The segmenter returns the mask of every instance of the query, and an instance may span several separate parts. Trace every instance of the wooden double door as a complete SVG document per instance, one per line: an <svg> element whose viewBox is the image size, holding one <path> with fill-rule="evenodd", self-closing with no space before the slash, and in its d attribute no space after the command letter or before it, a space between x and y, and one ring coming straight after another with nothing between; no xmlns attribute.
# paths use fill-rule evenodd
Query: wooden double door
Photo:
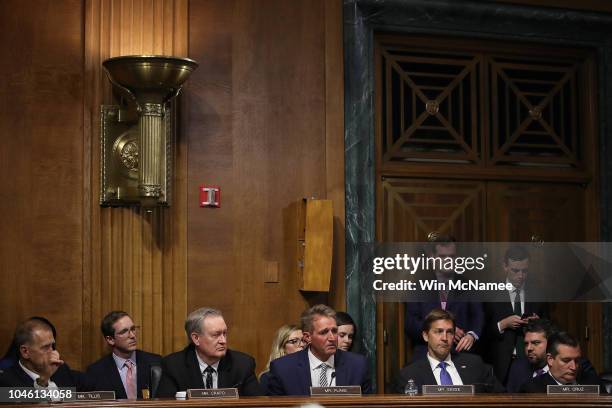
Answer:
<svg viewBox="0 0 612 408"><path fill-rule="evenodd" d="M598 220L592 185L576 183L547 182L487 181L449 180L398 177L381 179L378 188L378 237L381 242L426 242L429 233L434 232L454 235L458 241L501 242L559 242L598 241ZM411 358L411 347L404 335L404 306L399 303L378 303L377 308L377 326L378 388L387 390L397 372ZM601 368L602 355L601 308L600 303L555 303L551 305L551 318L579 338L586 354L597 368ZM559 281L546 283L551 285L563 283Z"/></svg>

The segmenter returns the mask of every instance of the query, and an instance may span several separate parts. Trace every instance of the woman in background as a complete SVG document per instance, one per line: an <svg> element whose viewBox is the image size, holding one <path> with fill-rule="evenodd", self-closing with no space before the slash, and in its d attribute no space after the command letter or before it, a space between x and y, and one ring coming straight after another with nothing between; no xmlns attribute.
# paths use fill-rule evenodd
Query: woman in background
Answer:
<svg viewBox="0 0 612 408"><path fill-rule="evenodd" d="M259 381L263 389L267 391L270 365L270 362L285 355L300 351L305 347L302 338L303 334L301 329L294 325L284 325L279 328L273 341L269 360L265 368L259 375Z"/></svg>
<svg viewBox="0 0 612 408"><path fill-rule="evenodd" d="M356 331L356 326L353 320L349 314L344 312L336 312L336 321L338 328L338 349L345 351L350 351L353 345L353 341Z"/></svg>

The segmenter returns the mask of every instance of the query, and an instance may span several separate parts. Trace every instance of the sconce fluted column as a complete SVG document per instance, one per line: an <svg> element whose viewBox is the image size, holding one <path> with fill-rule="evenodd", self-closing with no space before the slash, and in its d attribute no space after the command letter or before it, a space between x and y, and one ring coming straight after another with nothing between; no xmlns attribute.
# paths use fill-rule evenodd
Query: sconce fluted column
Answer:
<svg viewBox="0 0 612 408"><path fill-rule="evenodd" d="M164 137L163 116L163 105L156 103L145 103L140 114L139 122L140 130L139 139L140 153L139 164L140 168L139 175L139 184L138 186L141 197L146 197L159 198L161 191L162 175L160 169L163 169L163 155L165 147Z"/></svg>

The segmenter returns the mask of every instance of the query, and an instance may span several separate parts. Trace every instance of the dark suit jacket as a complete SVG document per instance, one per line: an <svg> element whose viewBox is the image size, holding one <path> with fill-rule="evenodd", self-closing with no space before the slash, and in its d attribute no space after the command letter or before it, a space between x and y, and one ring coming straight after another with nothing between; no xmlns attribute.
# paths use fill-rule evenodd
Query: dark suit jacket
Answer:
<svg viewBox="0 0 612 408"><path fill-rule="evenodd" d="M308 347L304 350L281 357L272 361L270 365L270 375L268 381L268 391L269 395L310 395L311 378L309 361L308 356ZM368 368L368 362L364 356L354 353L337 350L334 356L335 374L335 385L360 385L363 394L371 393L371 381Z"/></svg>
<svg viewBox="0 0 612 408"><path fill-rule="evenodd" d="M551 375L548 373L535 378L534 378L523 384L520 388L519 392L524 393L547 393L547 385L557 385L557 383ZM577 379L578 384L583 385L600 385L600 394L607 394L606 389L604 385L600 381L599 377L590 375L583 375L581 379Z"/></svg>
<svg viewBox="0 0 612 408"><path fill-rule="evenodd" d="M189 345L184 350L168 355L162 359L162 375L157 394L158 398L173 397L177 391L185 391L189 389L201 389L205 387L197 359L194 345ZM253 396L264 395L264 391L261 389L254 373L255 367L255 361L251 356L237 351L227 350L226 354L220 361L218 368L218 388L237 388L240 396Z"/></svg>
<svg viewBox="0 0 612 408"><path fill-rule="evenodd" d="M76 387L77 391L89 391L91 387L84 374L78 371L70 369L67 364L62 364L51 378L51 380L59 387ZM18 363L13 365L13 366L3 370L2 374L0 374L0 387L34 387L34 382L30 376L24 371Z"/></svg>
<svg viewBox="0 0 612 408"><path fill-rule="evenodd" d="M90 365L87 370L87 375L94 391L115 391L115 395L117 399L126 399L127 395L114 359L111 353ZM138 350L136 352L137 376L137 397L142 399L142 389L149 389L150 365L160 365L162 356Z"/></svg>
<svg viewBox="0 0 612 408"><path fill-rule="evenodd" d="M427 352L427 346L422 337L422 328L423 322L428 313L434 309L441 308L440 300L433 300L426 302L418 302L406 303L405 331L407 335L411 340L414 347L413 361L425 357ZM484 325L484 313L482 303L476 302L458 301L456 293L450 291L447 303L446 310L450 312L455 316L456 326L462 328L465 332L472 331L481 339Z"/></svg>
<svg viewBox="0 0 612 408"><path fill-rule="evenodd" d="M504 392L504 389L494 376L491 367L483 362L479 356L467 353L460 353L451 355L452 360L455 365L464 385L475 385L476 392ZM395 392L402 394L407 383L411 378L421 393L423 385L436 385L437 383L430 365L429 360L426 358L416 361L401 369L396 379L394 388Z"/></svg>
<svg viewBox="0 0 612 408"><path fill-rule="evenodd" d="M522 357L522 358L515 360L511 365L506 388L509 393L515 393L519 392L522 385L532 379L533 373L534 372L533 368L526 357ZM578 382L580 383L582 378L598 378L598 375L596 371L589 360L585 358L580 358L580 371L578 375Z"/></svg>
<svg viewBox="0 0 612 408"><path fill-rule="evenodd" d="M259 383L262 389L263 390L268 394L269 385L270 371L266 371L266 372L260 375L259 379Z"/></svg>
<svg viewBox="0 0 612 408"><path fill-rule="evenodd" d="M512 361L513 352L517 339L517 335L522 335L522 329L518 330L509 329L500 334L498 328L497 323L503 319L514 314L509 296L507 302L492 302L483 304L485 313L485 338L483 343L485 351L485 360L493 365L496 377L505 384L507 381L509 369ZM543 303L537 303L525 301L525 313L530 315L535 312L539 317L543 318L547 317L547 305ZM528 300L529 288L526 287L525 296Z"/></svg>

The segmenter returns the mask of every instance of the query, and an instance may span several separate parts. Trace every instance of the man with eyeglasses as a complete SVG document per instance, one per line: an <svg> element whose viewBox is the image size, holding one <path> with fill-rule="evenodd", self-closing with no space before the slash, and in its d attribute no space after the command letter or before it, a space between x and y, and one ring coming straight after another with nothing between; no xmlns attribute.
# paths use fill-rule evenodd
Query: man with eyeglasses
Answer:
<svg viewBox="0 0 612 408"><path fill-rule="evenodd" d="M137 349L137 332L138 328L128 314L123 311L112 311L103 318L101 325L101 330L105 340L111 349L112 353L100 359L88 367L87 374L94 390L99 391L114 391L116 399L132 399L143 398L143 389L148 390L151 366L161 364L161 355L150 353Z"/></svg>
<svg viewBox="0 0 612 408"><path fill-rule="evenodd" d="M255 375L255 360L247 354L234 350L228 349L227 340L228 328L220 311L212 308L201 308L190 313L185 322L185 330L190 344L181 351L173 353L163 358L162 363L162 375L157 392L157 397L175 397L176 393L193 389L204 389L237 388L239 396L253 396L264 395Z"/></svg>

